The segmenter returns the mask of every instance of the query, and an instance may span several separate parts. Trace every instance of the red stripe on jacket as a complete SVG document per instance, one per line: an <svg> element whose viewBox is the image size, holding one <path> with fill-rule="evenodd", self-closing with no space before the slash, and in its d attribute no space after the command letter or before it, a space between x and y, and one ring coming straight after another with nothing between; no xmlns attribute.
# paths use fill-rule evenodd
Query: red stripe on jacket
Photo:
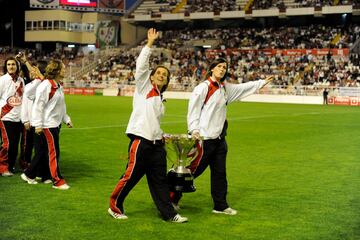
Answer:
<svg viewBox="0 0 360 240"><path fill-rule="evenodd" d="M1 113L0 118L2 118L13 109L13 105L12 107L9 103L6 103L1 109ZM17 95L20 97L23 95L23 84L21 81L20 84L18 88L16 90Z"/></svg>
<svg viewBox="0 0 360 240"><path fill-rule="evenodd" d="M51 89L49 95L49 100L53 97L55 93L58 88L58 87L57 83L53 80L49 80L49 81L51 85Z"/></svg>
<svg viewBox="0 0 360 240"><path fill-rule="evenodd" d="M205 99L204 104L206 104L209 99L220 87L219 83L215 81L213 81L209 78L207 81L209 82L207 95Z"/></svg>
<svg viewBox="0 0 360 240"><path fill-rule="evenodd" d="M153 87L149 93L147 94L146 99L153 97L160 96L160 93L155 85L153 85Z"/></svg>
<svg viewBox="0 0 360 240"><path fill-rule="evenodd" d="M6 105L4 105L1 109L1 114L0 118L2 118L13 109L13 106L10 106L7 102Z"/></svg>

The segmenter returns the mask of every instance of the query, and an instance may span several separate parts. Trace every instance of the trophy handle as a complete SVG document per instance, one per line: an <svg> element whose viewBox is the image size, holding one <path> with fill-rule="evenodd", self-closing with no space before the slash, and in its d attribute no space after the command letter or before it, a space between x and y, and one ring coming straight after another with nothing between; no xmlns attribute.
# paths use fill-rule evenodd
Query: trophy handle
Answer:
<svg viewBox="0 0 360 240"><path fill-rule="evenodd" d="M198 156L200 154L201 144L202 146L202 141L200 140L201 141L196 141L192 149L188 152L187 156L190 160L191 158L190 162L194 161Z"/></svg>

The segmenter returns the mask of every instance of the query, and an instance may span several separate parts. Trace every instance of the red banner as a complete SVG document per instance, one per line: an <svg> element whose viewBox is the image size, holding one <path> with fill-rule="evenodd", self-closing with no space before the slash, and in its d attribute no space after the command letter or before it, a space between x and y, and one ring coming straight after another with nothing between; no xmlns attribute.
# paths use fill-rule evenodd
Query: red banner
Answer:
<svg viewBox="0 0 360 240"><path fill-rule="evenodd" d="M353 106L360 106L360 98L356 97L350 97L350 105Z"/></svg>
<svg viewBox="0 0 360 240"><path fill-rule="evenodd" d="M64 88L64 92L65 94L76 95L93 95L95 94L95 90L92 88Z"/></svg>
<svg viewBox="0 0 360 240"><path fill-rule="evenodd" d="M360 106L360 97L329 97L328 100L328 104L334 105L338 105L355 106Z"/></svg>

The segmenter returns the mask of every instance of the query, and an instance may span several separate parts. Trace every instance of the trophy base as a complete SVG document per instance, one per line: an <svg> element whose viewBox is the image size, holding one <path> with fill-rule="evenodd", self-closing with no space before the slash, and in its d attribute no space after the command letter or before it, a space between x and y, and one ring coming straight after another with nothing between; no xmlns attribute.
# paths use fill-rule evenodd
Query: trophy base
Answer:
<svg viewBox="0 0 360 240"><path fill-rule="evenodd" d="M193 176L190 171L187 172L183 171L179 172L175 171L178 169L170 169L170 171L168 173L168 178L169 186L171 191L186 192L192 192L196 191L196 187L193 184Z"/></svg>

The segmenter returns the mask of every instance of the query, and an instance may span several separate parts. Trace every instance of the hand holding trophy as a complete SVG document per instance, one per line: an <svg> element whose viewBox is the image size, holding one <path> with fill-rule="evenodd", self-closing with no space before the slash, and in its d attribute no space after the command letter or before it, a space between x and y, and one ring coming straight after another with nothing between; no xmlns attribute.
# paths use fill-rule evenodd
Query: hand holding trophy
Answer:
<svg viewBox="0 0 360 240"><path fill-rule="evenodd" d="M167 152L167 156L168 160L172 163L172 166L168 173L168 179L171 191L188 192L194 192L196 189L193 183L193 176L190 170L186 167L197 157L198 153L196 146L196 142L199 140L196 140L186 134L179 134L177 135L165 135L165 140Z"/></svg>

